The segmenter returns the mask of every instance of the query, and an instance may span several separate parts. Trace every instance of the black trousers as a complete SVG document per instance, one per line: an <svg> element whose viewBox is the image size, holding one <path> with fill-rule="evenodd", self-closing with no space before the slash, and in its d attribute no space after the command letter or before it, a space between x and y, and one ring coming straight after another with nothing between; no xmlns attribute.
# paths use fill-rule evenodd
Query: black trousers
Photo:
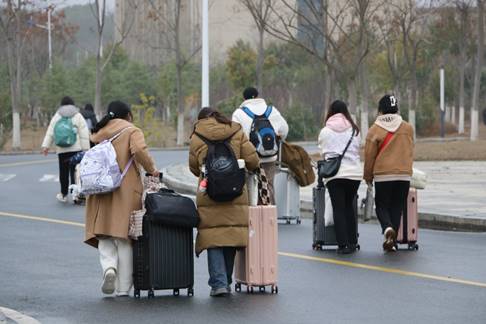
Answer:
<svg viewBox="0 0 486 324"><path fill-rule="evenodd" d="M59 177L62 195L65 196L68 194L69 185L75 183L75 166L71 166L70 160L72 156L79 152L77 151L73 152L62 153L58 154L59 168ZM69 180L70 177L71 183Z"/></svg>
<svg viewBox="0 0 486 324"><path fill-rule="evenodd" d="M406 204L410 186L410 181L388 181L386 182L375 182L375 199L376 213L382 228L382 232L384 232L386 228L391 227L397 232L398 232L403 211Z"/></svg>
<svg viewBox="0 0 486 324"><path fill-rule="evenodd" d="M339 246L343 246L351 244L357 244L357 221L353 204L355 203L356 199L357 191L359 187L360 181L347 179L335 179L330 181L326 185L330 195L333 211L334 225L336 233L336 238Z"/></svg>

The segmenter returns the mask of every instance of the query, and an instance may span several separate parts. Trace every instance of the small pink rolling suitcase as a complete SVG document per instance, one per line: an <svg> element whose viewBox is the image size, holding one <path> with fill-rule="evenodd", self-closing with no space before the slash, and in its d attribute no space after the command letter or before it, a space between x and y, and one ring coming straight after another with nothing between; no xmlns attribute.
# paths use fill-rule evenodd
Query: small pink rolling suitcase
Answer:
<svg viewBox="0 0 486 324"><path fill-rule="evenodd" d="M417 243L418 237L418 218L417 195L417 190L411 187L407 199L407 203L403 212L400 227L398 232L397 241L398 244L408 244L408 250L418 250L419 247Z"/></svg>
<svg viewBox="0 0 486 324"><path fill-rule="evenodd" d="M277 281L278 261L277 249L278 245L277 216L277 210L276 206L249 206L249 239L247 248L238 251L236 256L235 265L235 291L240 292L242 284L247 286L247 292L253 292L255 287L259 288L260 292L264 292L266 286L271 286L271 293L278 293Z"/></svg>

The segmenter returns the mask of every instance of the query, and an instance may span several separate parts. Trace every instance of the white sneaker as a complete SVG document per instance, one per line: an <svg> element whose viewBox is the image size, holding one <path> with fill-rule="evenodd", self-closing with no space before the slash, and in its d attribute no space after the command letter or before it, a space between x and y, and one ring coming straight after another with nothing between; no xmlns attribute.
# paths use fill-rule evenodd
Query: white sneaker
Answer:
<svg viewBox="0 0 486 324"><path fill-rule="evenodd" d="M68 202L67 201L67 196L63 196L62 193L58 193L56 196L56 199L61 202L64 203Z"/></svg>
<svg viewBox="0 0 486 324"><path fill-rule="evenodd" d="M103 284L101 289L104 294L113 294L115 290L116 274L115 270L113 268L109 268L105 273L104 275Z"/></svg>
<svg viewBox="0 0 486 324"><path fill-rule="evenodd" d="M129 297L129 292L127 291L117 291L116 293L116 297Z"/></svg>

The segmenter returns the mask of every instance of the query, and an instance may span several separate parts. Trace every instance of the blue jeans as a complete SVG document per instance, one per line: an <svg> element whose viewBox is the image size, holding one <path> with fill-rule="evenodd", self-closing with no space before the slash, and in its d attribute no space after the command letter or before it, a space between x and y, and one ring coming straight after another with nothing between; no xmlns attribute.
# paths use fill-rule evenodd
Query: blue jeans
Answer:
<svg viewBox="0 0 486 324"><path fill-rule="evenodd" d="M236 248L232 247L223 247L219 248L211 248L207 249L208 260L208 264L209 276L208 284L212 289L225 288L230 286L232 282L232 276L233 270L236 251Z"/></svg>

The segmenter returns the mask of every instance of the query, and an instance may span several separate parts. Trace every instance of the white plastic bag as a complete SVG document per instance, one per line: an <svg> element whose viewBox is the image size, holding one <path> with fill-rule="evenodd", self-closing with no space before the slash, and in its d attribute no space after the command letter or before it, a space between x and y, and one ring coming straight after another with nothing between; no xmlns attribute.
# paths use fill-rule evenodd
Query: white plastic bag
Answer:
<svg viewBox="0 0 486 324"><path fill-rule="evenodd" d="M328 189L327 191L326 189L325 196L325 204L324 219L325 225L326 227L334 225L333 212L332 204Z"/></svg>
<svg viewBox="0 0 486 324"><path fill-rule="evenodd" d="M247 176L248 199L250 207L251 206L257 206L258 204L258 179L256 174L252 173L248 173Z"/></svg>
<svg viewBox="0 0 486 324"><path fill-rule="evenodd" d="M368 184L367 191L365 201L364 209L364 213L363 217L365 221L370 220L372 216L373 211L374 203L373 186L369 185Z"/></svg>
<svg viewBox="0 0 486 324"><path fill-rule="evenodd" d="M410 185L410 187L418 189L425 189L427 182L427 174L419 169L413 168L413 173Z"/></svg>

